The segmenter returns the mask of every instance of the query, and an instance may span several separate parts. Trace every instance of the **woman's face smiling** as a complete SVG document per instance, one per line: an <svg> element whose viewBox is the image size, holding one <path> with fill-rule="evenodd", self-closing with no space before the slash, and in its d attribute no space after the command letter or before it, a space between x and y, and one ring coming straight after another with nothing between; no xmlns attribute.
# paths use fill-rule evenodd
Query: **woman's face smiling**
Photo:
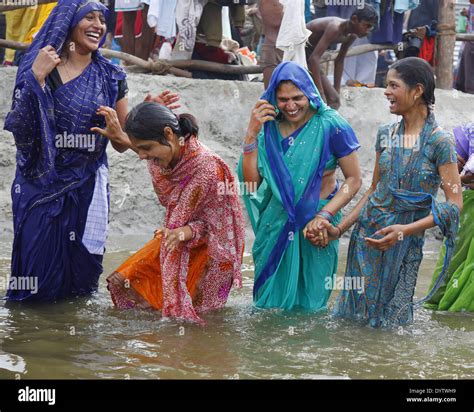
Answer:
<svg viewBox="0 0 474 412"><path fill-rule="evenodd" d="M137 149L140 160L153 160L158 165L163 168L167 168L171 167L179 157L181 147L179 144L179 139L174 134L170 127L165 127L164 132L165 136L170 146L163 145L156 141L139 139L133 136L129 136L133 145Z"/></svg>
<svg viewBox="0 0 474 412"><path fill-rule="evenodd" d="M419 103L420 97L423 91L420 85L410 89L406 83L402 80L394 69L390 69L387 74L387 86L384 93L389 102L389 109L392 114L403 115L412 109L415 105Z"/></svg>
<svg viewBox="0 0 474 412"><path fill-rule="evenodd" d="M105 18L102 12L98 11L92 11L82 18L74 28L71 35L70 40L77 51L85 53L90 53L95 51L98 49L102 39L106 33L106 27Z"/></svg>
<svg viewBox="0 0 474 412"><path fill-rule="evenodd" d="M286 120L291 123L300 123L306 119L310 110L309 100L300 89L290 82L284 82L279 85L276 94L277 106L280 111Z"/></svg>

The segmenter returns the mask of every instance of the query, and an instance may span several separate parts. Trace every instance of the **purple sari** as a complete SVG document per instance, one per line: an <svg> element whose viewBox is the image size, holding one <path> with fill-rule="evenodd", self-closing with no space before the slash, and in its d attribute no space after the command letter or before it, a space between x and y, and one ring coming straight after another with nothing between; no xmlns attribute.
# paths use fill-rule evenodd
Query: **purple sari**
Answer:
<svg viewBox="0 0 474 412"><path fill-rule="evenodd" d="M31 70L39 49L51 44L59 55L69 33L82 18L91 11L100 11L106 15L107 11L104 5L96 1L60 0L27 51L18 70L11 110L6 118L5 129L13 133L17 149L17 169L11 192L14 224L14 236L10 285L7 294L7 300L48 302L73 296L90 294L96 289L102 269L102 259L108 215L106 138L90 132L91 126L105 127L104 119L95 113L99 105L115 107L118 93L118 81L126 78L123 70L107 61L98 51L93 53L91 63L80 76L53 90L47 85L42 89Z"/></svg>

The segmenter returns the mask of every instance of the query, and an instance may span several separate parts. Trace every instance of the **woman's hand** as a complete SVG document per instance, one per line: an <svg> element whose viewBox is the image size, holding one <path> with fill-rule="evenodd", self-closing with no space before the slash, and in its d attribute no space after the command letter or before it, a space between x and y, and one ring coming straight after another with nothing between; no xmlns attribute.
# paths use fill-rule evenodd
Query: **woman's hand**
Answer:
<svg viewBox="0 0 474 412"><path fill-rule="evenodd" d="M320 247L326 247L329 242L328 230L324 223L325 222L332 226L326 219L320 216L317 216L309 222L306 226L303 231L303 236L314 245Z"/></svg>
<svg viewBox="0 0 474 412"><path fill-rule="evenodd" d="M247 131L247 135L255 138L259 133L261 129L263 124L268 121L275 120L277 114L276 114L274 106L265 100L258 100L252 112Z"/></svg>
<svg viewBox="0 0 474 412"><path fill-rule="evenodd" d="M174 110L179 108L182 106L179 104L174 104L180 100L180 97L178 93L173 93L169 90L166 90L153 98L149 92L143 101L148 102L155 102L164 106L170 109L170 110Z"/></svg>
<svg viewBox="0 0 474 412"><path fill-rule="evenodd" d="M46 78L59 63L61 63L61 60L55 49L50 45L49 45L39 50L39 51L32 66L32 70L36 78L42 87L43 86Z"/></svg>
<svg viewBox="0 0 474 412"><path fill-rule="evenodd" d="M118 118L117 113L114 109L104 106L100 106L96 113L105 117L106 123L106 128L102 129L98 127L94 127L90 129L93 133L98 133L106 137L110 140L116 143L123 144L128 144L129 140L125 133L122 129Z"/></svg>
<svg viewBox="0 0 474 412"><path fill-rule="evenodd" d="M340 238L342 234L342 232L339 226L333 226L329 221L325 220L324 219L321 223L321 225L326 229L328 236L328 240L331 241L336 240Z"/></svg>
<svg viewBox="0 0 474 412"><path fill-rule="evenodd" d="M374 233L373 236L384 235L381 239L375 239L368 237L365 238L369 246L382 251L386 251L393 246L399 241L403 241L406 234L406 225L391 225L380 230Z"/></svg>
<svg viewBox="0 0 474 412"><path fill-rule="evenodd" d="M166 228L162 229L164 246L169 252L173 251L180 243L186 241L186 236L184 228L177 228L172 230ZM156 238L156 231L155 236Z"/></svg>

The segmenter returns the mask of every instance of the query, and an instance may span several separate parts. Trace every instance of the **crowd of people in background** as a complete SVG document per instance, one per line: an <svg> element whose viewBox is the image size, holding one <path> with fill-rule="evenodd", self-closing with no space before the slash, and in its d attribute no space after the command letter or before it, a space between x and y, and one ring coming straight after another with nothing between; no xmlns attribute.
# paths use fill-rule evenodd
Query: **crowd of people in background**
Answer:
<svg viewBox="0 0 474 412"><path fill-rule="evenodd" d="M293 4L301 4L302 10L297 7L285 7L288 0L103 0L104 5L109 9L106 40L103 47L121 51L144 59L194 59L226 64L244 65L261 64L264 76L231 74L192 70L192 77L240 80L263 80L267 85L274 67L283 60L283 54L289 52L285 42L304 54L304 43L313 78L325 101L335 108L339 106L338 91L341 86L383 87L389 64L404 57L417 56L436 66L435 47L439 7L439 0L413 0L409 1L391 0L369 0L342 6L327 0L302 0ZM57 3L47 3L36 7L22 8L0 13L0 38L30 44ZM474 93L472 40L461 43L454 69L454 88L467 93ZM457 16L457 33L474 33L474 0L469 3ZM352 47L370 44L399 45L403 41L406 47L370 52L346 58L347 51ZM0 60L5 65L18 65L24 51L0 48ZM339 50L339 54L333 65L327 63L318 64L322 54L328 50ZM301 64L307 63L293 58Z"/></svg>

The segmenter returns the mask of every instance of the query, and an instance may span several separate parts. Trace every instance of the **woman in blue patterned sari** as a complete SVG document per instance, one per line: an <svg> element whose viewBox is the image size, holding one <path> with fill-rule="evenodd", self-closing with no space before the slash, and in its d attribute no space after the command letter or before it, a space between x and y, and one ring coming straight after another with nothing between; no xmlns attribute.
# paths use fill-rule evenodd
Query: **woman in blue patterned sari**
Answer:
<svg viewBox="0 0 474 412"><path fill-rule="evenodd" d="M326 230L319 226L322 221L340 222L342 208L346 205L360 188L361 178L357 154L359 144L351 127L338 113L323 102L309 72L295 62L283 62L275 69L266 92L257 103L249 123L244 149L238 170L240 180L248 190L244 195L244 201L256 236L252 250L255 266L254 300L256 307L267 308L324 310L332 289L338 261L338 241L328 241ZM345 177L345 183L339 187L335 175L338 164Z"/></svg>
<svg viewBox="0 0 474 412"><path fill-rule="evenodd" d="M432 69L424 60L414 57L401 60L392 65L387 75L387 87L385 94L390 103L390 113L402 116L401 122L383 126L379 129L376 142L376 158L372 185L350 214L336 227L323 223L329 231L330 238L337 238L355 222L349 246L344 285L359 285L359 288L346 288L335 301L334 316L360 320L374 327L392 327L412 323L413 308L430 299L443 282L452 253L462 205L462 194L460 178L457 170L455 144L451 136L437 125L433 112L435 82ZM413 298L419 266L421 262L425 229L438 225L446 239L446 253L442 270L426 297L414 305ZM446 202L440 203L435 199L440 183L446 197Z"/></svg>
<svg viewBox="0 0 474 412"><path fill-rule="evenodd" d="M123 121L127 113L127 88L124 71L104 58L98 49L105 39L107 8L96 0L60 0L27 51L18 70L11 110L6 118L5 129L13 133L17 149L17 167L12 189L14 228L11 275L7 298L11 301L51 301L72 296L89 294L95 290L101 273L108 221L108 167L106 151L108 140L99 134L105 123L100 106L114 107ZM121 152L132 146L129 141L111 142L115 149Z"/></svg>

